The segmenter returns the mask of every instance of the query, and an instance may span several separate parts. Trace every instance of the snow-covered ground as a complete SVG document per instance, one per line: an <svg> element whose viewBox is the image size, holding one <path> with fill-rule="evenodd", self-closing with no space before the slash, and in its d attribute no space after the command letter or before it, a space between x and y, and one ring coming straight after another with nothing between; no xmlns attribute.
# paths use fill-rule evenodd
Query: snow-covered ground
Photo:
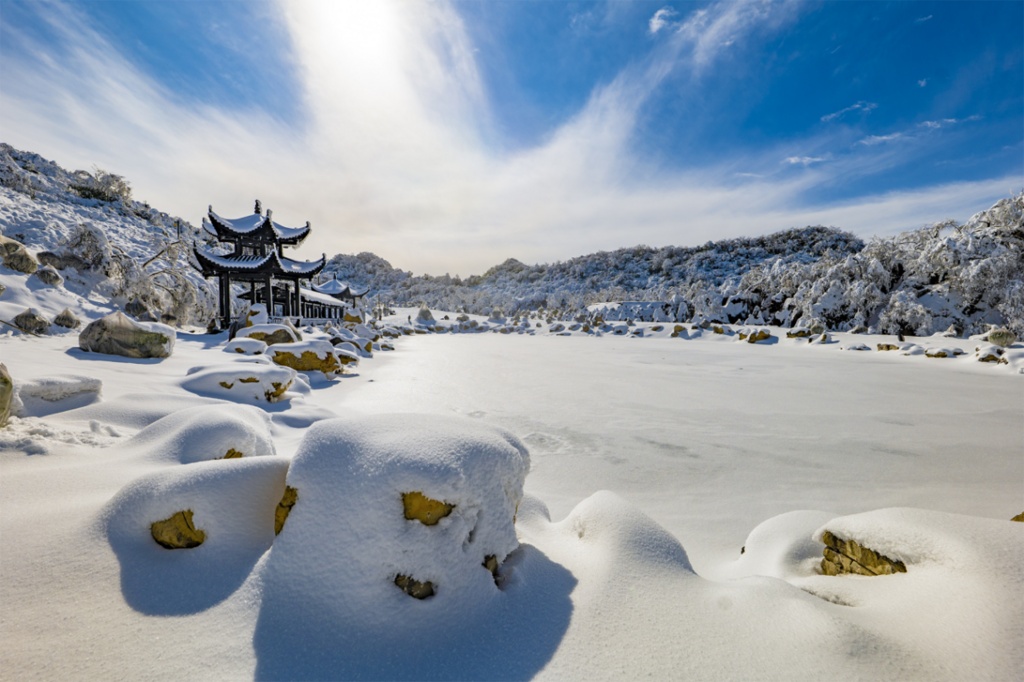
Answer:
<svg viewBox="0 0 1024 682"><path fill-rule="evenodd" d="M263 366L257 357L225 351L226 336L179 333L171 358L138 360L81 352L74 332L42 338L0 333L0 356L28 400L0 435L0 670L4 679L636 679L1015 679L1024 665L1024 524L1008 521L1024 508L1024 344L1006 350L1006 364L977 362L978 339L877 337L836 333L829 345L784 337L753 345L709 330L672 335L674 325L617 325L601 335L535 325L502 326L505 333L408 334L337 379L301 373L280 402L220 400L206 386ZM874 577L820 575L824 528L906 563L907 573ZM457 510L437 524L438 534L386 518L382 498L419 484L441 486ZM209 538L195 549L166 551L150 539L149 524L188 507ZM509 537L487 509L514 507L521 445L529 451L524 497L514 515L519 548L506 555ZM437 595L420 601L373 576L407 568L418 578L440 576ZM274 510L286 485L298 488L298 500L280 535L274 535ZM501 562L497 584L479 566L476 547ZM417 317L415 310L398 310L390 322L397 326ZM441 327L459 327L454 314L433 312ZM891 343L905 350L877 352L876 343ZM233 448L242 458L220 459Z"/></svg>

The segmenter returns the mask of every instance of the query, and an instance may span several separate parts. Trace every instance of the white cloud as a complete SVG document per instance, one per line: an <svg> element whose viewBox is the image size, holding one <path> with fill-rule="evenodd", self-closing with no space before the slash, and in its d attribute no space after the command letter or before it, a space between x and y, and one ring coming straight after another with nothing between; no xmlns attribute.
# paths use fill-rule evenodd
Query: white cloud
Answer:
<svg viewBox="0 0 1024 682"><path fill-rule="evenodd" d="M783 163L791 165L798 165L807 166L823 162L827 159L824 157L800 156L790 156L783 159Z"/></svg>
<svg viewBox="0 0 1024 682"><path fill-rule="evenodd" d="M652 35L656 34L664 28L673 23L678 14L674 9L666 6L656 11L649 21L649 33Z"/></svg>
<svg viewBox="0 0 1024 682"><path fill-rule="evenodd" d="M903 138L904 134L900 132L897 132L886 135L874 135L863 138L857 142L858 145L871 146L883 144Z"/></svg>
<svg viewBox="0 0 1024 682"><path fill-rule="evenodd" d="M859 101L859 102L832 113L821 116L820 119L823 122L829 122L838 119L851 112L860 111L867 113L877 108L877 103Z"/></svg>
<svg viewBox="0 0 1024 682"><path fill-rule="evenodd" d="M918 86L923 88L927 86L928 80L929 79L921 79L917 81Z"/></svg>
<svg viewBox="0 0 1024 682"><path fill-rule="evenodd" d="M920 17L916 19L915 18L915 23L919 24L924 23L932 19L934 15L928 15L926 16Z"/></svg>

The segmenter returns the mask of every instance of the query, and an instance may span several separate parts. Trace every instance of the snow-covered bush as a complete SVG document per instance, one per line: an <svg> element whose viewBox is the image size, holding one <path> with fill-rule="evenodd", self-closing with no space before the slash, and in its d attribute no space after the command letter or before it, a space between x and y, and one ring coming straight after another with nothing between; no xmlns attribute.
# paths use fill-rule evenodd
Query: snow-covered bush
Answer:
<svg viewBox="0 0 1024 682"><path fill-rule="evenodd" d="M69 185L70 189L85 199L95 199L107 202L117 202L125 204L131 201L131 188L129 182L121 176L110 173L97 167L92 174L81 170L72 172L73 183Z"/></svg>

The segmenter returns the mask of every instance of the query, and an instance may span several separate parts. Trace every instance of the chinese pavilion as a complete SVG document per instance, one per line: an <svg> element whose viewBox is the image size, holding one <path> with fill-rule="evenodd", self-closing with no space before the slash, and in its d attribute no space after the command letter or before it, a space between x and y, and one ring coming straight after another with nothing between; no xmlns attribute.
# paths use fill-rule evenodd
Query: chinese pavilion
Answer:
<svg viewBox="0 0 1024 682"><path fill-rule="evenodd" d="M203 218L203 229L220 242L232 245L234 250L224 253L213 253L198 246L194 247L194 254L204 278L217 277L219 285L219 309L222 326L226 328L230 323L231 313L230 304L232 283L248 283L250 288L248 299L264 303L270 316L301 316L304 309L301 282L310 280L322 271L326 264L326 256L311 262L289 259L282 254L284 246L297 246L307 237L311 229L310 222L299 228L284 227L274 222L269 209L264 216L258 199L253 214L237 219L227 219L217 215L210 206L207 218Z"/></svg>
<svg viewBox="0 0 1024 682"><path fill-rule="evenodd" d="M312 289L319 293L328 295L340 301L347 302L354 306L358 304L360 298L367 294L368 288L361 290L354 289L348 284L337 279L336 273L334 278L319 284L313 282Z"/></svg>

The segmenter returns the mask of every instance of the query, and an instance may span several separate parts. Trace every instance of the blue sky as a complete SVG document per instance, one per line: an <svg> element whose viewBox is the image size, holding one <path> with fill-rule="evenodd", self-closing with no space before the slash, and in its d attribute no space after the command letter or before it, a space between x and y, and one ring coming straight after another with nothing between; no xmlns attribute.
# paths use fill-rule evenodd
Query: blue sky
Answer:
<svg viewBox="0 0 1024 682"><path fill-rule="evenodd" d="M285 223L313 222L315 232L300 255L370 250L416 273L473 275L508 257L542 263L633 244L684 245L811 224L834 225L870 238L949 218L961 219L1024 187L1024 2L778 2L514 1L60 2L0 0L0 128L3 140L75 168L101 167L130 178L137 197L196 223L210 202L222 215L244 214L257 196Z"/></svg>

